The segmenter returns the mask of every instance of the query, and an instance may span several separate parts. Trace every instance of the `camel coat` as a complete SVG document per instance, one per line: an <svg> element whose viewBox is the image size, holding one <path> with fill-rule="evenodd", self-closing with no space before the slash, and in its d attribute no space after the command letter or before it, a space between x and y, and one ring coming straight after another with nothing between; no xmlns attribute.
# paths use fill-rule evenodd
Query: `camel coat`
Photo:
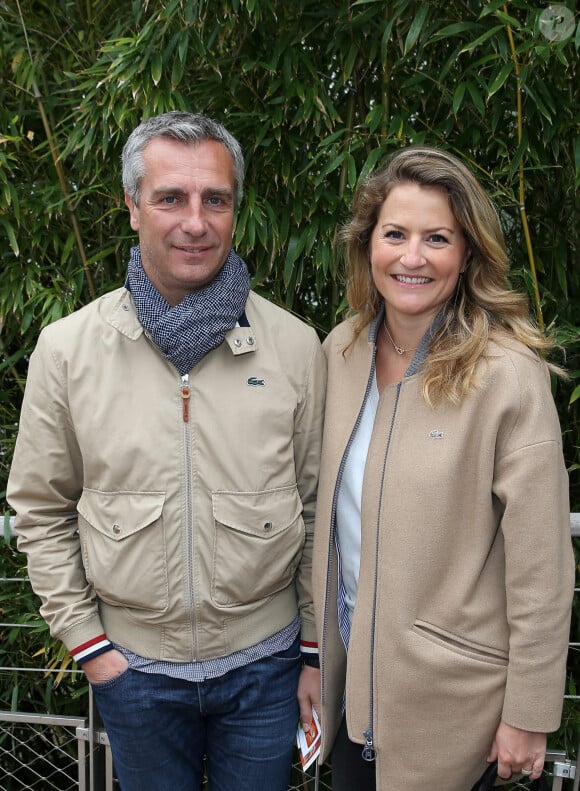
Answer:
<svg viewBox="0 0 580 791"><path fill-rule="evenodd" d="M480 363L477 387L459 404L428 408L421 395L419 366L428 342L425 338L402 382L388 385L381 393L363 477L360 578L347 658L338 628L337 607L338 560L335 542L336 498L345 455L374 371L375 323L343 354L353 336L351 320L335 328L325 342L329 377L314 545L314 594L322 667L322 758L329 754L340 722L344 691L349 738L375 750L378 791L467 791L486 766L486 758L500 719L515 727L540 732L557 730L561 718L574 570L569 524L568 482L562 454L560 429L545 364L520 344L490 345L488 359Z"/></svg>

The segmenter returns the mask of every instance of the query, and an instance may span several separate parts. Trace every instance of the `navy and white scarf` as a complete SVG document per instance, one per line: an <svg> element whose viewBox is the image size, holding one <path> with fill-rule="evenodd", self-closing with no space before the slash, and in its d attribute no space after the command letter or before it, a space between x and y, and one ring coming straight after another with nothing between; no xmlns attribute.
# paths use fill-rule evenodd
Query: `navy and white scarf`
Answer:
<svg viewBox="0 0 580 791"><path fill-rule="evenodd" d="M132 248L125 287L131 292L136 308L138 318L148 335L168 360L184 375L210 351L221 344L227 332L235 326L245 307L250 288L249 274L246 263L231 249L221 270L207 286L191 292L176 306L170 305L154 286L143 269L139 245Z"/></svg>

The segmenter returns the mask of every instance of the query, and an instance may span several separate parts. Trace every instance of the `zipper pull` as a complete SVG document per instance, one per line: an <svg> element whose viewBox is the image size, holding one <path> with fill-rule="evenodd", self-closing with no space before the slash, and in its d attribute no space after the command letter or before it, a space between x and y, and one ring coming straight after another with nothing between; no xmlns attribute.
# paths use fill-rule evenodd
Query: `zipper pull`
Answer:
<svg viewBox="0 0 580 791"><path fill-rule="evenodd" d="M373 737L372 730L370 729L365 731L363 735L365 739L365 744L362 750L362 757L364 761L371 762L375 760L376 753L373 744Z"/></svg>
<svg viewBox="0 0 580 791"><path fill-rule="evenodd" d="M189 378L188 374L182 375L181 397L182 395L183 422L189 422L189 411L190 395Z"/></svg>

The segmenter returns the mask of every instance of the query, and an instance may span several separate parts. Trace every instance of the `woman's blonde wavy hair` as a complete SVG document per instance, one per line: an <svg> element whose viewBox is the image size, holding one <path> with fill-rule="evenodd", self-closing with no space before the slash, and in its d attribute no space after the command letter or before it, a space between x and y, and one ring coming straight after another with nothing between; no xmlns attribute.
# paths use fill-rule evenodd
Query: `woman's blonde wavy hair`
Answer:
<svg viewBox="0 0 580 791"><path fill-rule="evenodd" d="M338 238L344 252L347 271L347 298L351 311L356 312L355 337L376 317L384 301L373 281L370 263L370 241L382 204L395 186L410 183L439 188L447 194L451 210L462 229L471 253L465 272L458 282L457 289L444 306L442 321L431 343L428 356L422 368L424 398L431 406L446 399L458 404L475 384L475 370L478 362L486 353L490 337L499 342L512 337L540 355L555 345L531 322L527 297L510 289L507 281L509 266L504 237L498 216L491 201L476 178L458 158L444 150L425 146L411 146L396 153L385 166L369 176L355 191L351 220L339 231ZM557 366L551 365L552 370L561 373Z"/></svg>

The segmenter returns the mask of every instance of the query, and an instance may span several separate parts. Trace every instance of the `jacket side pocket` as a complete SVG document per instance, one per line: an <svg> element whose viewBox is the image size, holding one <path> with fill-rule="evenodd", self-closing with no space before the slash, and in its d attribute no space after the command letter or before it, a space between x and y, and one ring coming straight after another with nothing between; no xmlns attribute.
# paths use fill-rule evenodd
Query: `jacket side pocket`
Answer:
<svg viewBox="0 0 580 791"><path fill-rule="evenodd" d="M77 505L80 540L86 577L100 599L112 605L159 612L163 612L168 607L168 581L163 516L164 492L109 492L85 489Z"/></svg>
<svg viewBox="0 0 580 791"><path fill-rule="evenodd" d="M274 594L291 584L300 560L305 538L305 531L302 515L302 505L296 486L257 492L217 492L213 493L214 539L212 585L212 598L220 606L229 607L258 601Z"/></svg>
<svg viewBox="0 0 580 791"><path fill-rule="evenodd" d="M504 650L494 647L477 643L461 636L456 635L442 628L424 621L416 620L412 630L418 635L454 653L476 660L496 665L506 666L508 662L508 654Z"/></svg>

